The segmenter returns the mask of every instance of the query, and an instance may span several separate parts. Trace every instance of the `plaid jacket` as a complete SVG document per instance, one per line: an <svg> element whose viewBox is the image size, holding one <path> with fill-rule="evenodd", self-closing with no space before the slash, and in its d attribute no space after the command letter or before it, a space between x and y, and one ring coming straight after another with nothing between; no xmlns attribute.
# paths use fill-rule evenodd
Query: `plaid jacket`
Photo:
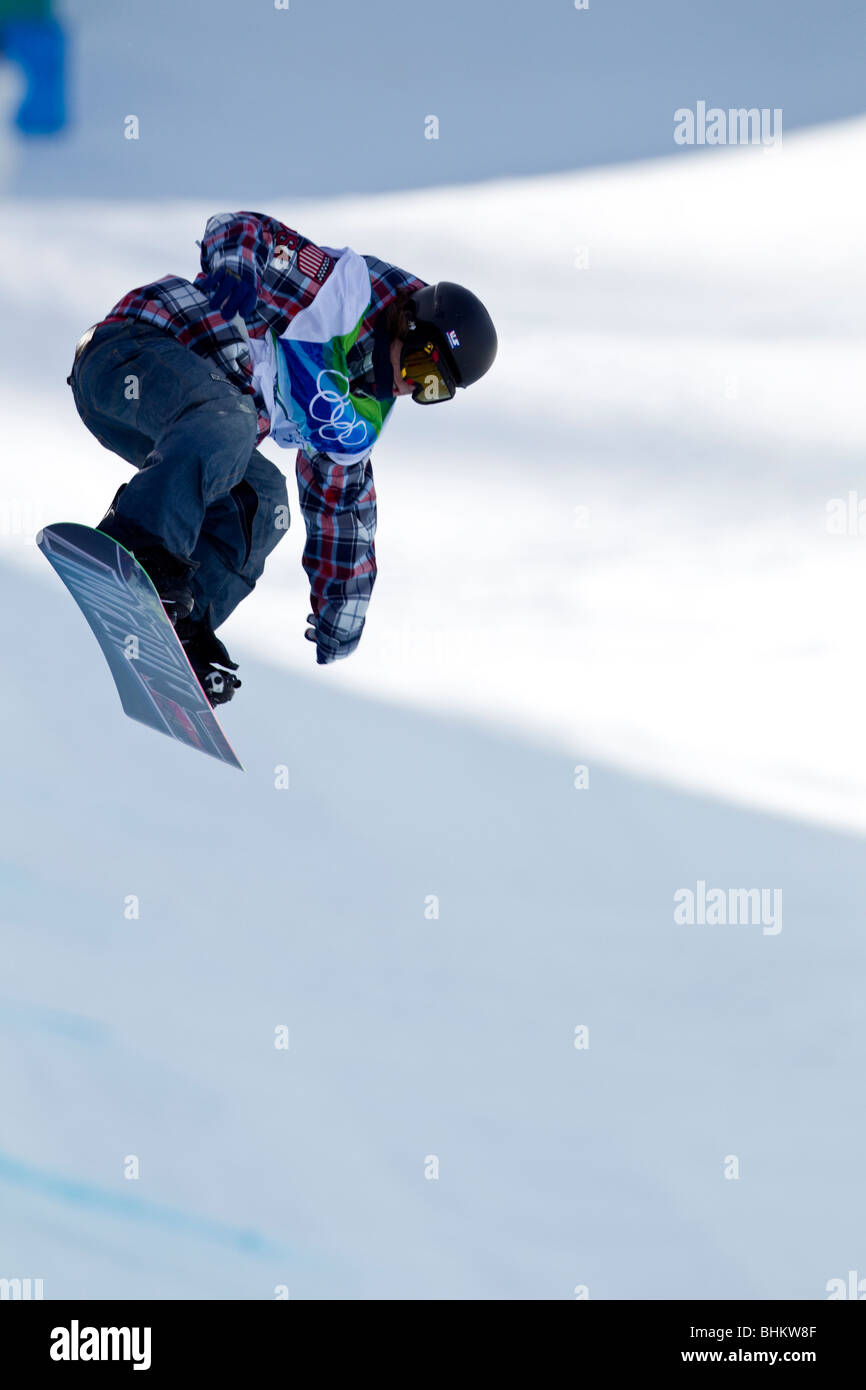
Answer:
<svg viewBox="0 0 866 1390"><path fill-rule="evenodd" d="M254 382L247 337L262 338L272 329L279 337L295 314L309 305L331 272L340 252L319 246L270 216L243 211L209 218L201 244L201 270L193 282L172 275L133 290L117 303L102 322L132 317L165 328L192 351L214 360L241 389L253 397L258 408L258 443L269 434L270 421L265 403ZM307 535L302 561L310 583L312 607L316 615L317 659L320 665L348 655L358 646L375 577L376 495L369 458L350 464L337 464L324 453L297 452L296 475ZM371 395L390 398L391 380L383 313L401 288L418 289L426 282L374 257L364 256L372 281L370 307L347 360L354 384ZM230 323L210 309L208 296L200 287L204 277L221 267L255 276L258 292L256 309L242 324L237 317Z"/></svg>

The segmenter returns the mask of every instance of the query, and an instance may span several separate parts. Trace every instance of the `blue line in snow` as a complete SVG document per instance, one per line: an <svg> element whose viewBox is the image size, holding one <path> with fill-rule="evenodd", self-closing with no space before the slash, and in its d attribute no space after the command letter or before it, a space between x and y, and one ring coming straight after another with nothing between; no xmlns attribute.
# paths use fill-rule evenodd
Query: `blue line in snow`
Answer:
<svg viewBox="0 0 866 1390"><path fill-rule="evenodd" d="M136 1196L112 1192L60 1175L47 1172L29 1164L0 1153L0 1180L56 1199L74 1207L98 1211L106 1215L129 1219L160 1227L176 1234L200 1237L251 1255L279 1255L284 1257L290 1252L255 1231L236 1228L211 1219L144 1200Z"/></svg>

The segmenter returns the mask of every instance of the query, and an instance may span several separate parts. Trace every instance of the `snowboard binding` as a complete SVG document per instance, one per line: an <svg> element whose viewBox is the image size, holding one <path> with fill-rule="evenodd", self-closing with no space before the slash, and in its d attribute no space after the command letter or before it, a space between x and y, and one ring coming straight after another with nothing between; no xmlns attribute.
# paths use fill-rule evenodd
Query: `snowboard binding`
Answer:
<svg viewBox="0 0 866 1390"><path fill-rule="evenodd" d="M237 663L232 662L224 645L216 636L211 625L210 609L202 619L194 620L187 616L177 618L175 629L190 663L212 707L227 703L243 683L234 673L238 668Z"/></svg>

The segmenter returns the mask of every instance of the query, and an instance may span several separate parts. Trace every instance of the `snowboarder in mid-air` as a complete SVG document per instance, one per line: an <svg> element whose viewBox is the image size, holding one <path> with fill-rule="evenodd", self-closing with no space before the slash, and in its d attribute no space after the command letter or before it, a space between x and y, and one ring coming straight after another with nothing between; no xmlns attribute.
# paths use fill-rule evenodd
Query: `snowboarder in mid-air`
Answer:
<svg viewBox="0 0 866 1390"><path fill-rule="evenodd" d="M201 245L201 271L192 282L171 275L132 291L78 341L70 381L77 411L98 441L138 470L119 490L98 528L133 554L152 580L211 705L223 703L238 689L237 667L214 632L254 586L289 521L285 476L255 446L267 437L297 450L296 473L307 536L302 562L310 583L312 612L304 635L315 644L319 664L345 657L357 647L376 574L375 546L376 499L369 457L397 396L407 394L423 405L446 401L489 371L498 343L489 314L474 293L448 281L432 285L374 257L317 245L272 217L244 211L210 218Z"/></svg>

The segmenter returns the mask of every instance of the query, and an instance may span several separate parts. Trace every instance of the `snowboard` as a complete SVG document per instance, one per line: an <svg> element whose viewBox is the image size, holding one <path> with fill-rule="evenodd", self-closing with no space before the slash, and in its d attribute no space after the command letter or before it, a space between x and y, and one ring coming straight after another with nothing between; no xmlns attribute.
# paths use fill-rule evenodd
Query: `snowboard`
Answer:
<svg viewBox="0 0 866 1390"><path fill-rule="evenodd" d="M106 657L125 715L242 771L243 767L226 738L148 575L126 548L98 530L77 523L59 523L42 528L35 541L77 603Z"/></svg>

